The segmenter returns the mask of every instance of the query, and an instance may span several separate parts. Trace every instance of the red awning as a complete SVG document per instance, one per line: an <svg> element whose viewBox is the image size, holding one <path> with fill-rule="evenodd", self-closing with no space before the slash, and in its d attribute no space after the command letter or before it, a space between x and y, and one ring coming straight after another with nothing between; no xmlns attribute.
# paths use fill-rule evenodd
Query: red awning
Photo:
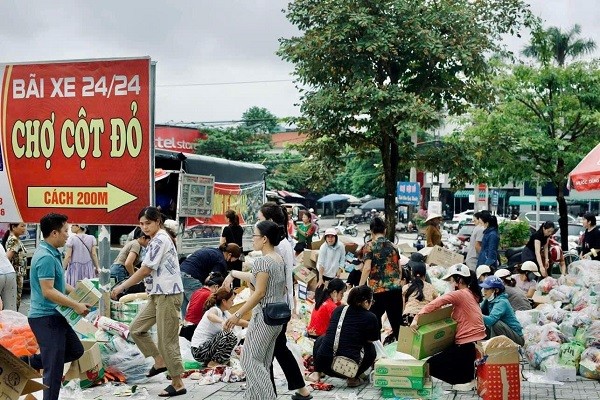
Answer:
<svg viewBox="0 0 600 400"><path fill-rule="evenodd" d="M570 172L568 186L569 188L578 192L586 192L594 190L600 190L600 144L599 144L583 158L581 162Z"/></svg>

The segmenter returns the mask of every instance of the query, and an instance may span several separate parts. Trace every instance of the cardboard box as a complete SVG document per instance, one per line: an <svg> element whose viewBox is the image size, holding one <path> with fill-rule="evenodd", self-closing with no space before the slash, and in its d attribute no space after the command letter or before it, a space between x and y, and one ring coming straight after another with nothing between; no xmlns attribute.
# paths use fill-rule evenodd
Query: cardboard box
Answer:
<svg viewBox="0 0 600 400"><path fill-rule="evenodd" d="M425 377L399 376L390 376L388 375L384 376L375 374L373 378L373 385L376 387L391 387L396 388L419 389L423 389L425 382Z"/></svg>
<svg viewBox="0 0 600 400"><path fill-rule="evenodd" d="M423 360L398 360L381 358L383 359L376 361L374 370L376 375L383 376L402 376L423 377L427 377L427 362Z"/></svg>
<svg viewBox="0 0 600 400"><path fill-rule="evenodd" d="M89 279L86 279L78 282L74 290L69 294L69 298L80 303L85 303L94 306L100 301L102 294ZM56 308L67 320L71 325L74 325L83 317L68 307L60 305L56 307Z"/></svg>
<svg viewBox="0 0 600 400"><path fill-rule="evenodd" d="M477 391L480 397L484 400L521 400L521 384L518 345L505 336L498 336L476 345L477 352L482 356L477 362Z"/></svg>
<svg viewBox="0 0 600 400"><path fill-rule="evenodd" d="M427 400L433 398L433 384L431 380L427 379L422 389L395 388L389 387L385 387L381 388L382 398L396 398L403 399L401 398L420 399Z"/></svg>
<svg viewBox="0 0 600 400"><path fill-rule="evenodd" d="M409 354L420 360L424 358L438 353L453 344L456 331L456 323L451 317L453 306L442 308L427 314L420 315L418 319L420 326L415 334L410 327L405 326L401 326L399 336L397 351L402 353Z"/></svg>
<svg viewBox="0 0 600 400"><path fill-rule="evenodd" d="M426 264L433 264L448 267L452 265L464 262L464 258L462 254L455 253L449 250L439 246L433 246L430 251L426 258Z"/></svg>
<svg viewBox="0 0 600 400"><path fill-rule="evenodd" d="M301 281L307 284L312 280L316 278L316 273L312 270L308 268L303 266L298 266L300 267L295 268L293 272L295 277L299 281Z"/></svg>
<svg viewBox="0 0 600 400"><path fill-rule="evenodd" d="M80 388L87 388L92 386L94 382L104 377L104 370L99 345L95 340L82 339L81 342L84 348L84 354L76 361L72 362L64 378L67 381L75 379L80 379Z"/></svg>
<svg viewBox="0 0 600 400"><path fill-rule="evenodd" d="M37 382L32 379L39 379L43 377L28 365L20 360L0 344L0 399L5 400L17 400L20 396L35 392L47 387L41 383Z"/></svg>
<svg viewBox="0 0 600 400"><path fill-rule="evenodd" d="M305 249L303 253L303 266L311 269L315 269L316 267L317 259L318 261L319 250L311 250Z"/></svg>
<svg viewBox="0 0 600 400"><path fill-rule="evenodd" d="M397 245L397 247L401 254L408 256L413 253L418 251L417 250L415 247L414 247L406 243L401 243Z"/></svg>
<svg viewBox="0 0 600 400"><path fill-rule="evenodd" d="M546 371L545 376L550 380L562 382L575 382L576 380L577 370L575 366L565 365L552 365L546 367Z"/></svg>

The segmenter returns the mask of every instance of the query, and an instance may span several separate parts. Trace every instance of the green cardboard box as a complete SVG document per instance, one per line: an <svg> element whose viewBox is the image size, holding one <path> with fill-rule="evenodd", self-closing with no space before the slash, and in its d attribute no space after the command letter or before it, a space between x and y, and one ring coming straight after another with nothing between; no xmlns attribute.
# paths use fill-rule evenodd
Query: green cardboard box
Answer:
<svg viewBox="0 0 600 400"><path fill-rule="evenodd" d="M423 377L427 377L427 363L423 360L403 360L381 359L375 362L375 374L382 376L402 376Z"/></svg>
<svg viewBox="0 0 600 400"><path fill-rule="evenodd" d="M424 385L422 389L395 388L389 387L385 387L381 388L382 398L403 398L418 399L427 400L432 399L433 391L433 385L431 380L427 380Z"/></svg>
<svg viewBox="0 0 600 400"><path fill-rule="evenodd" d="M90 304L91 306L95 306L99 301L101 297L101 293L97 290L89 279L86 279L78 282L75 288L69 295L70 298L78 302ZM60 305L56 307L60 314L64 316L71 325L75 325L82 317L70 308L65 306Z"/></svg>
<svg viewBox="0 0 600 400"><path fill-rule="evenodd" d="M418 389L422 389L424 386L426 378L422 377L402 376L383 376L375 374L373 380L373 385L376 387L388 387L399 388Z"/></svg>
<svg viewBox="0 0 600 400"><path fill-rule="evenodd" d="M451 317L453 307L449 306L437 310L430 313L420 315L418 319L419 323L419 328L415 334L410 327L401 326L399 336L397 351L402 353L409 354L419 360L436 354L450 346L454 342L454 338L456 331L456 323Z"/></svg>

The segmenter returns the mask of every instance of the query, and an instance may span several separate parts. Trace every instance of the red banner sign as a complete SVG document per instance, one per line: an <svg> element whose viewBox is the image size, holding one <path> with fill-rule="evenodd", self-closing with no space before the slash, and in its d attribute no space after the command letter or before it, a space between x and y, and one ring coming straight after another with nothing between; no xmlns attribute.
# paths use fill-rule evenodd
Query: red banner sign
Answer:
<svg viewBox="0 0 600 400"><path fill-rule="evenodd" d="M0 107L0 221L35 223L49 211L68 214L70 221L91 224L136 224L139 210L151 203L152 161L150 155L151 138L150 113L150 58L143 58L30 64L0 65L1 88Z"/></svg>

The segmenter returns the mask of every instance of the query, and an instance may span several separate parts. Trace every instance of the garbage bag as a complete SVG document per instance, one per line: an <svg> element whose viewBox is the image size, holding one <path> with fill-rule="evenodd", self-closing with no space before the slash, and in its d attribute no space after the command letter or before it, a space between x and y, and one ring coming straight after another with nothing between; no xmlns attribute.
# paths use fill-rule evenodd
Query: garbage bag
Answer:
<svg viewBox="0 0 600 400"><path fill-rule="evenodd" d="M558 281L554 278L549 276L542 279L537 283L537 285L536 289L542 293L543 294L548 294L554 287L558 286Z"/></svg>
<svg viewBox="0 0 600 400"><path fill-rule="evenodd" d="M581 355L579 366L579 371L580 375L586 378L600 380L600 349L593 347L591 347L584 350Z"/></svg>
<svg viewBox="0 0 600 400"><path fill-rule="evenodd" d="M559 359L559 364L573 366L578 369L581 355L586 348L580 343L575 341L563 344L560 348Z"/></svg>
<svg viewBox="0 0 600 400"><path fill-rule="evenodd" d="M135 345L120 337L115 335L111 335L111 341L100 344L100 348L103 362L107 371L110 372L120 373L125 376L127 383L145 383L148 379L146 375L154 363L151 358L146 359Z"/></svg>

